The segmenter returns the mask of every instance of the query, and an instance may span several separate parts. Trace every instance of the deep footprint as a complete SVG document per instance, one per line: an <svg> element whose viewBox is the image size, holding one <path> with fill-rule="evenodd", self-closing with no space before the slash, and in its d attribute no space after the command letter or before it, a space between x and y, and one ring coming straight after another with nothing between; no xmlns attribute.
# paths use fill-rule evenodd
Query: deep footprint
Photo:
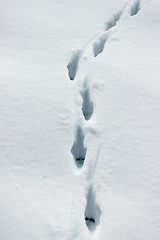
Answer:
<svg viewBox="0 0 160 240"><path fill-rule="evenodd" d="M107 31L116 25L116 24L120 18L122 14L122 11L119 11L117 14L113 15L113 16L106 24L106 29L105 30Z"/></svg>
<svg viewBox="0 0 160 240"><path fill-rule="evenodd" d="M131 9L130 15L133 16L137 14L140 10L140 2L141 1L137 0L134 2L134 4Z"/></svg>
<svg viewBox="0 0 160 240"><path fill-rule="evenodd" d="M76 137L75 141L71 150L71 152L74 158L76 166L79 168L81 168L82 167L84 163L87 150L84 146L84 136L82 130L80 126L77 127Z"/></svg>
<svg viewBox="0 0 160 240"><path fill-rule="evenodd" d="M78 68L80 58L82 53L81 50L78 50L78 51L74 53L71 59L71 60L67 66L68 69L68 73L70 80L74 80L76 76Z"/></svg>
<svg viewBox="0 0 160 240"><path fill-rule="evenodd" d="M88 192L87 199L87 203L85 211L85 219L86 225L90 231L94 231L99 223L100 223L101 211L99 207L96 203L96 201L95 196L93 192L92 188L91 186Z"/></svg>
<svg viewBox="0 0 160 240"><path fill-rule="evenodd" d="M98 40L99 41L96 41L93 45L93 49L94 57L96 57L101 53L103 52L105 44L108 38L108 33L107 35L106 33L102 35Z"/></svg>
<svg viewBox="0 0 160 240"><path fill-rule="evenodd" d="M101 53L103 52L105 44L109 36L109 35L105 33L106 34L104 34L100 37L98 41L96 41L93 45L93 52L95 57L96 57ZM106 25L105 30L107 31L115 26L120 18L121 18L123 12L122 11L118 11L120 12L116 12L118 13L114 15L113 16L107 23L106 21Z"/></svg>
<svg viewBox="0 0 160 240"><path fill-rule="evenodd" d="M88 120L90 119L93 113L93 103L90 98L90 92L89 92L87 80L86 80L84 84L84 87L82 91L81 90L81 95L83 99L82 110L83 114L85 119Z"/></svg>

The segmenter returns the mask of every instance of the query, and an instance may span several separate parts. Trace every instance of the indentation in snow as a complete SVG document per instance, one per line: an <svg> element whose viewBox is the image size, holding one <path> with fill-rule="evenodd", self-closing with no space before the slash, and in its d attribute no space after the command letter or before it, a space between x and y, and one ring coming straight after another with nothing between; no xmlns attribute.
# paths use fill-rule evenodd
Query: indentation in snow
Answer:
<svg viewBox="0 0 160 240"><path fill-rule="evenodd" d="M85 211L85 221L87 226L90 231L94 231L99 223L100 223L101 211L99 207L96 203L95 195L94 195L92 187L90 187L88 192L87 199L87 203Z"/></svg>
<svg viewBox="0 0 160 240"><path fill-rule="evenodd" d="M74 80L76 76L78 68L79 61L82 53L81 50L77 50L73 55L71 59L71 60L67 66L68 70L68 73L70 80Z"/></svg>
<svg viewBox="0 0 160 240"><path fill-rule="evenodd" d="M131 10L130 15L133 16L135 15L139 12L140 8L140 1L138 0L136 0L131 8Z"/></svg>
<svg viewBox="0 0 160 240"><path fill-rule="evenodd" d="M117 14L114 14L112 18L107 22L106 23L106 31L107 31L116 25L116 24L120 18L122 14L122 11L118 11L120 12L117 12Z"/></svg>
<svg viewBox="0 0 160 240"><path fill-rule="evenodd" d="M75 162L78 168L81 168L83 166L87 150L84 146L84 135L82 131L82 129L79 125L77 128L76 134L75 141L71 150L71 152L75 160Z"/></svg>
<svg viewBox="0 0 160 240"><path fill-rule="evenodd" d="M105 44L108 38L108 34L104 33L101 37L100 35L100 38L96 41L95 42L93 45L93 49L94 57L96 57L101 53L103 52Z"/></svg>
<svg viewBox="0 0 160 240"><path fill-rule="evenodd" d="M83 90L81 91L81 95L83 99L82 110L83 114L85 119L88 120L90 119L93 113L93 103L90 98L90 93L88 84L87 79L86 79L84 83Z"/></svg>

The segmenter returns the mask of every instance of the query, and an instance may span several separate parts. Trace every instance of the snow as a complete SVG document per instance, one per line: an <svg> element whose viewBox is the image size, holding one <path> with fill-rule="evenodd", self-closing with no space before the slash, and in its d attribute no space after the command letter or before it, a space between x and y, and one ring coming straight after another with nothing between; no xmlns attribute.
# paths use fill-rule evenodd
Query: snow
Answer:
<svg viewBox="0 0 160 240"><path fill-rule="evenodd" d="M65 240L98 240L102 239L113 240L143 240L160 240L160 205L159 201L160 167L159 159L160 151L160 100L159 93L160 85L159 54L160 38L159 27L160 23L159 12L160 4L158 0L118 0L56 1L46 0L24 1L9 0L1 1L0 46L1 51L0 62L1 66L0 77L1 92L0 97L0 164L0 239L7 240Z"/></svg>

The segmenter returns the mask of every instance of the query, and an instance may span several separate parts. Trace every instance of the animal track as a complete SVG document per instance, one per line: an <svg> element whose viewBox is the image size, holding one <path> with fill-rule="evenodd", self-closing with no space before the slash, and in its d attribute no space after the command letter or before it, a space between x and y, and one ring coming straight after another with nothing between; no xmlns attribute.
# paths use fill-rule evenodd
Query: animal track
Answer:
<svg viewBox="0 0 160 240"><path fill-rule="evenodd" d="M77 129L76 134L76 138L71 150L71 152L75 160L75 162L78 168L81 168L83 166L87 150L84 146L84 136L82 130L80 126L78 126Z"/></svg>
<svg viewBox="0 0 160 240"><path fill-rule="evenodd" d="M70 79L70 80L74 80L76 76L78 69L79 62L81 57L85 52L85 49L87 49L87 47L85 47L80 50L77 50L73 55L70 61L67 66L68 71L68 75ZM109 34L104 33L99 37L98 41L96 37L94 44L93 42L93 51L94 57L96 57L101 53L103 52L104 48L106 42L109 37ZM125 7L129 4L127 3L123 10L119 11L115 14L113 16L107 23L106 21L105 31L109 32L108 31L115 26L120 19L124 12ZM130 10L130 15L133 16L137 14L139 12L140 8L140 0L134 0L134 4L132 6ZM88 43L86 46L89 45Z"/></svg>
<svg viewBox="0 0 160 240"><path fill-rule="evenodd" d="M67 66L68 70L68 73L70 80L74 80L76 76L78 68L80 58L82 54L82 52L83 51L79 50L78 51L74 53L71 59L71 60Z"/></svg>
<svg viewBox="0 0 160 240"><path fill-rule="evenodd" d="M101 211L99 207L96 203L96 201L95 196L93 192L92 187L90 187L88 192L87 199L87 203L85 211L85 221L87 226L90 231L94 231L99 223L100 223Z"/></svg>
<svg viewBox="0 0 160 240"><path fill-rule="evenodd" d="M94 57L96 57L101 53L103 52L105 44L109 36L107 35L109 34L104 33L93 45L93 49Z"/></svg>
<svg viewBox="0 0 160 240"><path fill-rule="evenodd" d="M69 79L74 80L77 74L79 63L82 57L82 55L91 50L94 57L96 57L103 52L106 42L110 36L116 32L112 28L116 26L117 23L126 12L130 14L130 16L134 16L139 12L140 8L140 0L133 0L133 5L129 0L125 5L122 10L116 13L109 21L105 23L105 29L102 33L97 35L90 40L81 50L77 50L73 55L70 61L67 66ZM101 213L100 208L96 202L95 194L94 194L92 186L92 182L96 167L98 162L100 149L100 144L97 150L97 155L92 156L92 161L89 161L88 167L86 175L86 181L89 186L88 192L86 198L87 201L84 213L84 219L87 227L89 231L93 232L100 223ZM74 142L72 147L71 152L75 161L77 168L82 168L86 157L87 150L84 145L84 140L85 136L84 136L82 127L79 124L76 129L76 133ZM83 87L80 93L83 100L82 107L82 112L85 120L89 120L92 116L94 110L94 106L91 100L90 95L90 91L88 82L85 78ZM79 236L77 231L72 239L75 239L75 236Z"/></svg>
<svg viewBox="0 0 160 240"><path fill-rule="evenodd" d="M90 98L90 92L88 86L87 80L85 80L84 87L82 91L81 90L81 95L83 99L82 110L83 114L85 119L88 120L90 119L93 113L93 104Z"/></svg>
<svg viewBox="0 0 160 240"><path fill-rule="evenodd" d="M107 31L107 35L106 32L102 34L98 40L94 42L96 43L93 44L93 49L94 57L96 57L101 53L103 52L104 48L106 42L109 37L109 35L108 30L109 30L115 26L119 20L122 15L123 12L121 11L120 10L117 14L113 15L113 16L106 24L105 31Z"/></svg>
<svg viewBox="0 0 160 240"><path fill-rule="evenodd" d="M137 0L133 3L135 4L131 7L131 10L130 15L133 16L137 14L139 12L140 8L140 2L141 1Z"/></svg>
<svg viewBox="0 0 160 240"><path fill-rule="evenodd" d="M121 11L120 10L117 14L113 15L113 16L106 24L106 29L105 30L107 31L116 25L116 24L120 18L123 12Z"/></svg>

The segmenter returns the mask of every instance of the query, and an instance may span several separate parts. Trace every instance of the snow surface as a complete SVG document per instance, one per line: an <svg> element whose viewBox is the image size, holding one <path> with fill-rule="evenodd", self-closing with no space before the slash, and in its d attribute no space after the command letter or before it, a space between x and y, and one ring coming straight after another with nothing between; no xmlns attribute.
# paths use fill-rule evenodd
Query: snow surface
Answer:
<svg viewBox="0 0 160 240"><path fill-rule="evenodd" d="M159 14L160 4L158 0L61 0L20 0L1 1L0 16L0 48L1 52L0 59L1 68L0 75L1 94L0 99L0 240L107 240L160 240L160 235L160 132L160 71L159 67L160 45L160 19Z"/></svg>

